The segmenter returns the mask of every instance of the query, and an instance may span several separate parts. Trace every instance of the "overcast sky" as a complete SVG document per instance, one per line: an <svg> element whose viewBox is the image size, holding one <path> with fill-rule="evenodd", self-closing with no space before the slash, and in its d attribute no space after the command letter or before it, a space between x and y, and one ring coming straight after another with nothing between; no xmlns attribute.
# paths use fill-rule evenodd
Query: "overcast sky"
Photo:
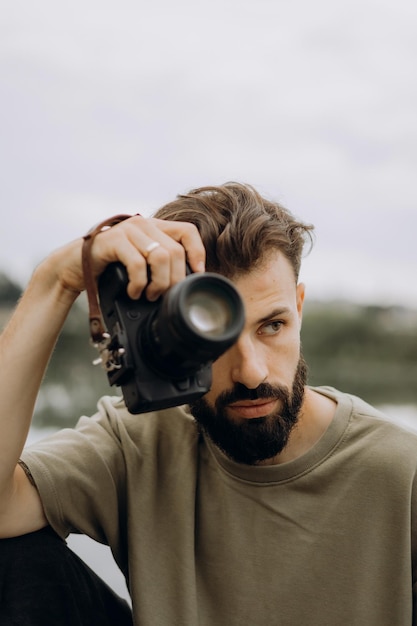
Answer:
<svg viewBox="0 0 417 626"><path fill-rule="evenodd" d="M363 302L417 305L417 35L417 3L413 0L315 0L147 0L2 1L0 9L0 135L1 197L0 268L22 282L28 280L32 267L52 249L84 232L101 219L120 212L150 213L179 193L197 186L235 180L252 184L269 197L279 200L298 216L316 225L316 246L304 263L303 277L310 297L342 297Z"/></svg>

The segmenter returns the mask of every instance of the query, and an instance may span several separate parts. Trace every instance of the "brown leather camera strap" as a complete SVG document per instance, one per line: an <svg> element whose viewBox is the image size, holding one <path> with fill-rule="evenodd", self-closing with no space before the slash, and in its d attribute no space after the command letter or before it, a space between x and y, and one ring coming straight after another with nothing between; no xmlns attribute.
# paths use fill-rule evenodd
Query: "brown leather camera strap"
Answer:
<svg viewBox="0 0 417 626"><path fill-rule="evenodd" d="M98 344L105 339L106 331L103 321L99 305L96 280L94 276L91 260L91 249L95 236L105 230L133 216L120 214L107 219L93 227L83 238L82 257L82 264L85 286L87 294L89 310L89 320L91 340L94 344Z"/></svg>

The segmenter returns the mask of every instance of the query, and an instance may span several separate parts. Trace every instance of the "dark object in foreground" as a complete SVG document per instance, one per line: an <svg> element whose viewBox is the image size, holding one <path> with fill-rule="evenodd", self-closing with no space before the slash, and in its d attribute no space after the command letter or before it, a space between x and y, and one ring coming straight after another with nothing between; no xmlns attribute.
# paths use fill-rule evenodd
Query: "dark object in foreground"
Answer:
<svg viewBox="0 0 417 626"><path fill-rule="evenodd" d="M130 608L127 602L121 598L82 561L49 526L41 530L18 537L0 540L0 625L5 626L88 626L95 624L102 626L132 626L133 622Z"/></svg>
<svg viewBox="0 0 417 626"><path fill-rule="evenodd" d="M237 340L244 325L244 310L242 301L232 282L216 273L190 274L181 282L173 286L156 302L149 302L144 295L137 301L130 298L126 291L128 280L124 266L119 263L111 263L99 278L98 286L100 307L109 336L104 349L99 347L110 384L121 386L128 411L132 413L140 413L192 402L207 392L211 385L211 364Z"/></svg>

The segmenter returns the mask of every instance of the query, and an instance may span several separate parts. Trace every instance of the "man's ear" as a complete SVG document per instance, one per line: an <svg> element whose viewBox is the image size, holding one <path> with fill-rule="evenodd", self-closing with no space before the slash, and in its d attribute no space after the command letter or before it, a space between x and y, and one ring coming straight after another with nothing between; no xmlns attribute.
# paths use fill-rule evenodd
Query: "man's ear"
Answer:
<svg viewBox="0 0 417 626"><path fill-rule="evenodd" d="M296 297L297 309L300 323L300 327L301 329L303 307L305 296L305 287L304 283L300 283L297 285L296 292Z"/></svg>

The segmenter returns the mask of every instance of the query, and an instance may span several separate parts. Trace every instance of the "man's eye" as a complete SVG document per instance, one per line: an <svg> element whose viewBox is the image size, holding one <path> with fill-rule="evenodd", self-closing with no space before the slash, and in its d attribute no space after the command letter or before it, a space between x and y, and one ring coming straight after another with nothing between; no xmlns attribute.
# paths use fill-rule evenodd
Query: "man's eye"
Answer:
<svg viewBox="0 0 417 626"><path fill-rule="evenodd" d="M272 321L267 323L262 326L259 332L263 335L273 335L279 332L283 323L284 322L280 321L276 320L277 321Z"/></svg>

